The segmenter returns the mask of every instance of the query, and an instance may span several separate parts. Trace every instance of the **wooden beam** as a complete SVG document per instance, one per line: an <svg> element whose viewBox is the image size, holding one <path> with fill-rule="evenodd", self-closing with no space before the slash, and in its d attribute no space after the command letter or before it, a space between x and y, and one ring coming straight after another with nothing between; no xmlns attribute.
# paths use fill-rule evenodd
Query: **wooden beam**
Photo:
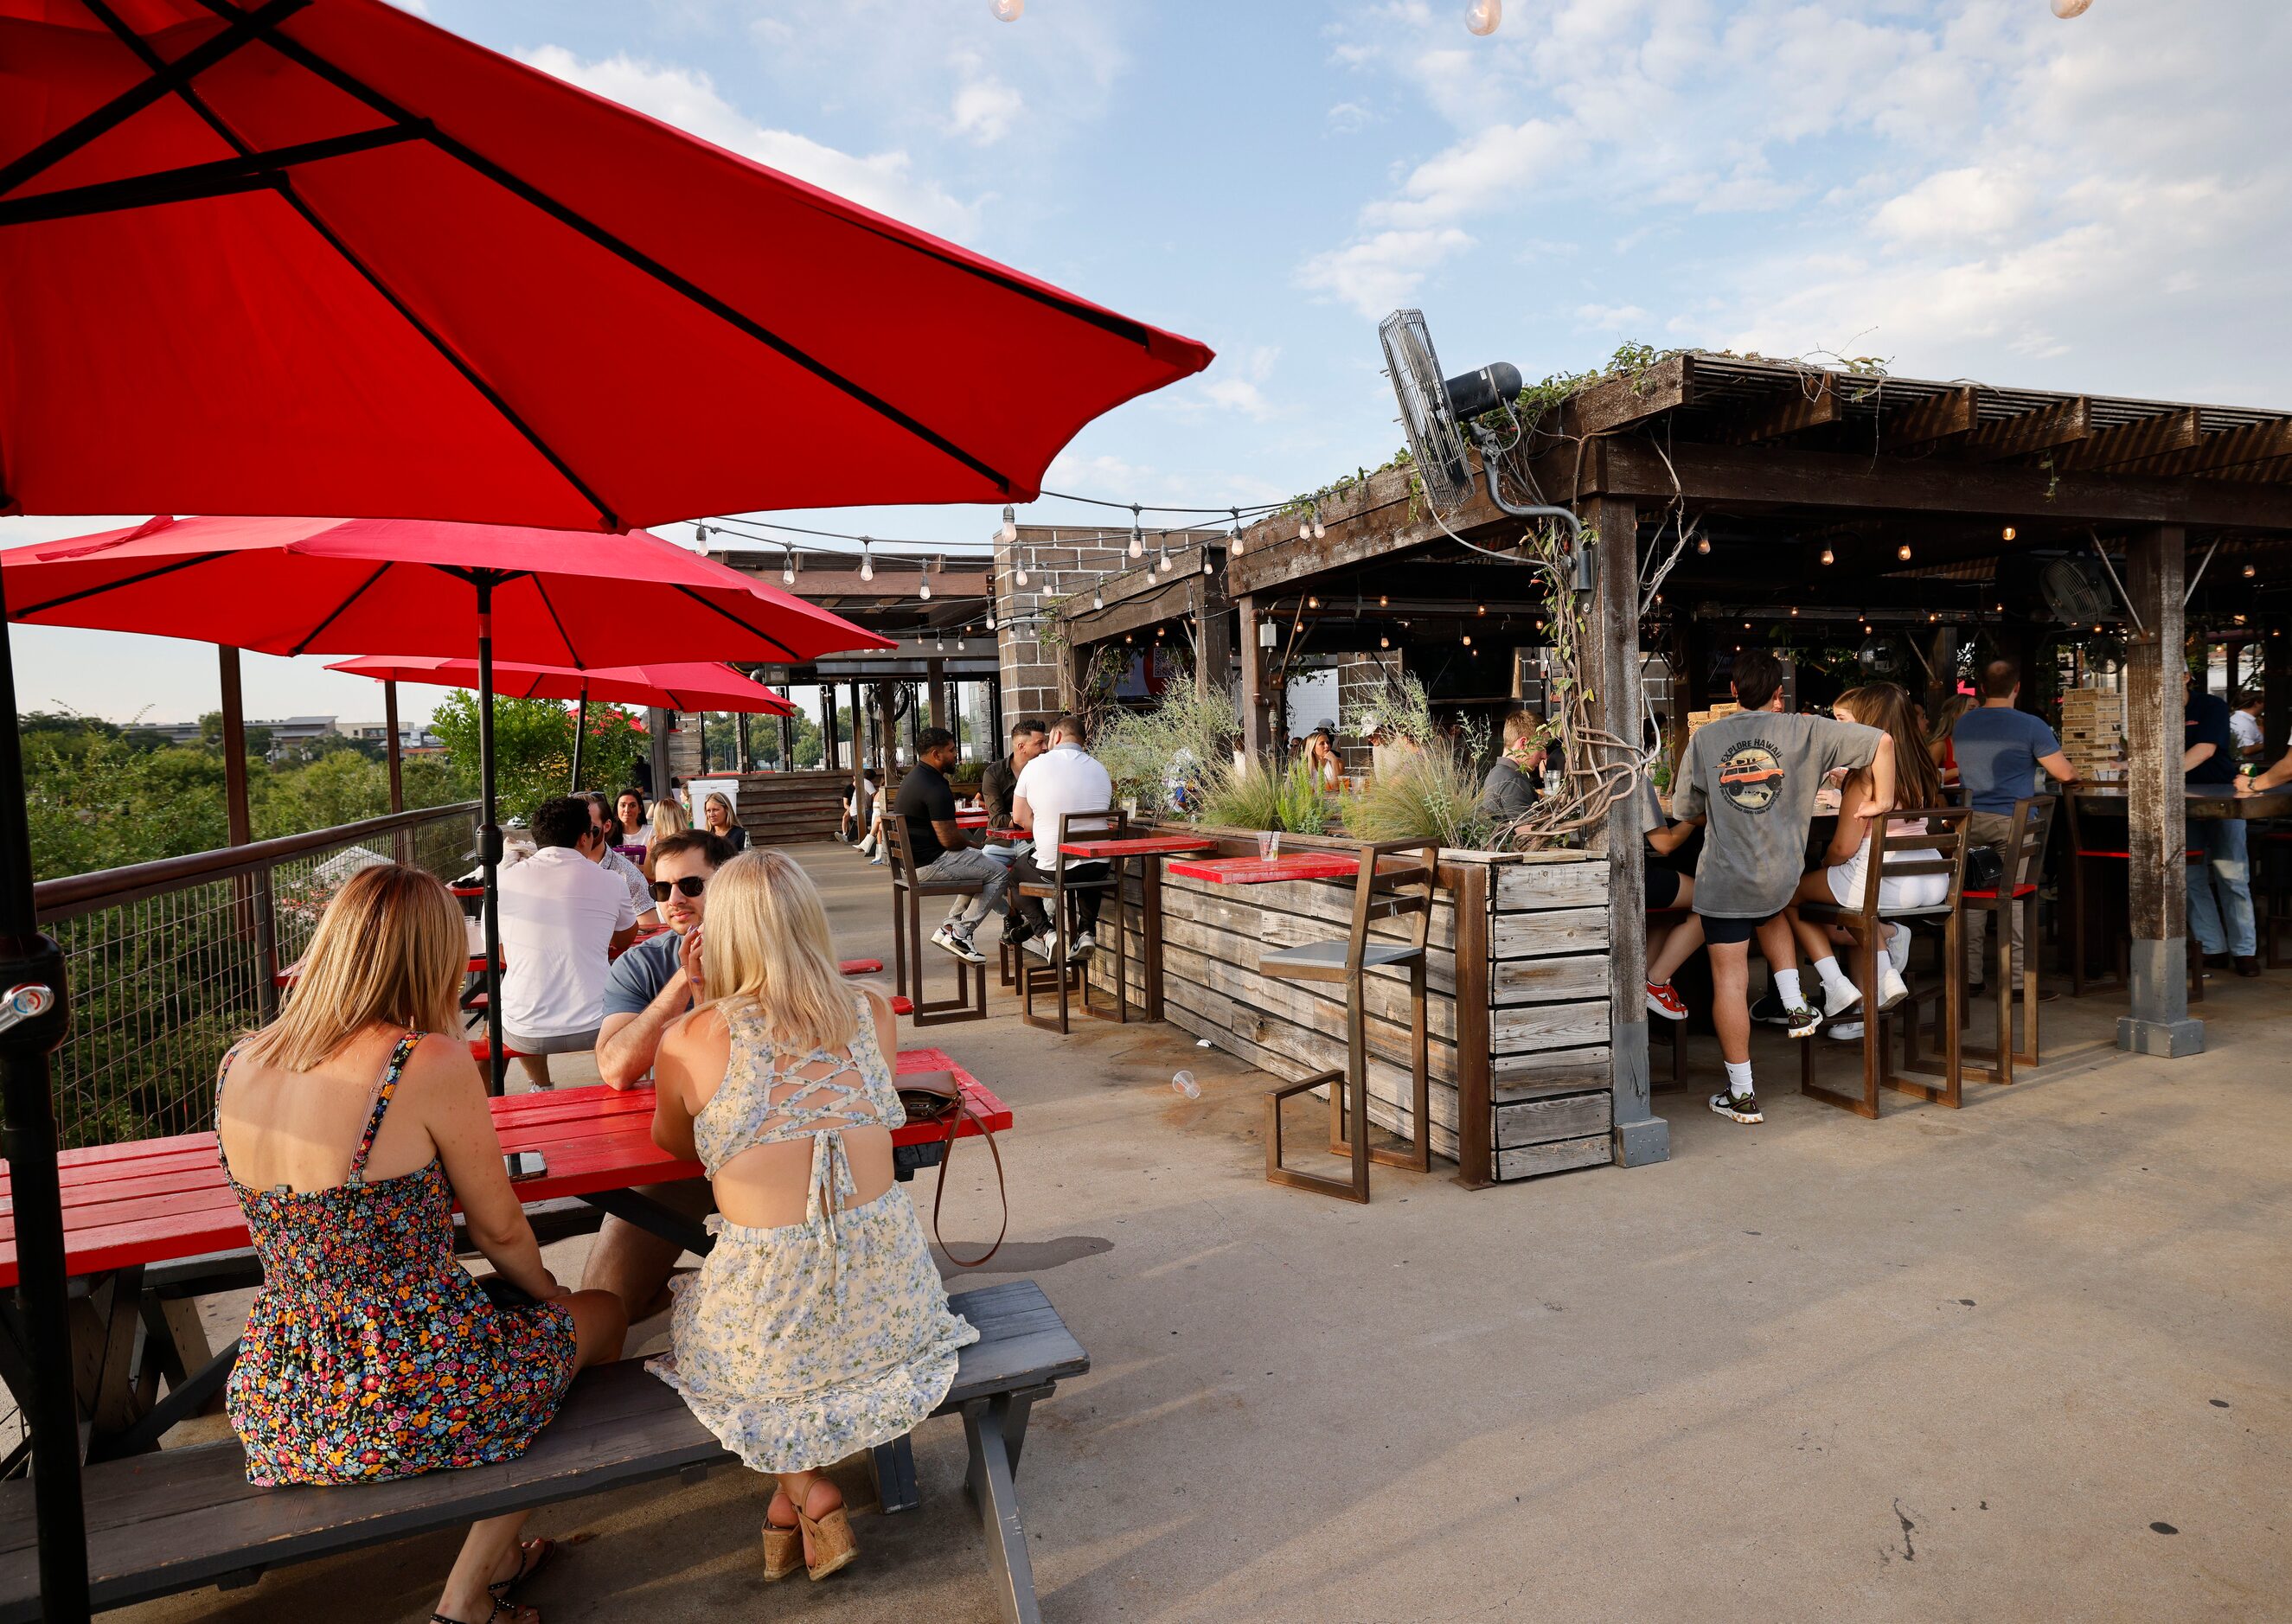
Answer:
<svg viewBox="0 0 2292 1624"><path fill-rule="evenodd" d="M1154 587L1118 601L1102 592L1103 609L1094 609L1086 594L1069 599L1060 611L1059 623L1070 646L1087 647L1131 634L1187 613L1192 602L1196 583L1201 579L1198 563L1190 573L1182 568L1162 578Z"/></svg>
<svg viewBox="0 0 2292 1624"><path fill-rule="evenodd" d="M1265 691L1263 653L1259 645L1260 623L1255 597L1244 594L1237 599L1239 655L1242 680L1242 720L1245 754L1254 762L1271 760L1271 738Z"/></svg>
<svg viewBox="0 0 2292 1624"><path fill-rule="evenodd" d="M1917 402L1882 418L1879 443L1882 453L1896 453L1922 448L1965 437L1972 432L1978 423L1978 395L1975 387L1967 385Z"/></svg>
<svg viewBox="0 0 2292 1624"><path fill-rule="evenodd" d="M2182 764L2185 706L2184 618L2185 532L2177 526L2154 526L2135 533L2127 552L2126 584L2133 608L2148 629L2130 644L2126 675L2129 910L2131 1012L2118 1020L2118 1047L2135 1052L2175 1058L2203 1051L2204 1024L2188 1017L2186 938L2186 809Z"/></svg>
<svg viewBox="0 0 2292 1624"><path fill-rule="evenodd" d="M829 599L855 599L868 602L900 602L916 599L916 587L924 577L920 572L886 568L878 565L874 581L863 581L856 570L799 570L794 586L781 586L778 567L748 569L743 572L769 579L772 586L811 603ZM989 593L991 575L986 569L932 571L934 603L943 598L982 598Z"/></svg>
<svg viewBox="0 0 2292 1624"><path fill-rule="evenodd" d="M1753 404L1744 413L1728 419L1721 427L1717 438L1724 444L1740 446L1772 440L1809 429L1837 422L1843 414L1839 396L1829 374L1812 375L1798 387L1788 390L1777 398ZM1807 390L1805 382L1812 384L1812 393Z"/></svg>
<svg viewBox="0 0 2292 1624"><path fill-rule="evenodd" d="M397 684L394 679L383 682L386 743L386 765L390 812L396 813L404 811L404 803Z"/></svg>
<svg viewBox="0 0 2292 1624"><path fill-rule="evenodd" d="M1230 607L1207 578L1199 578L1193 613L1197 649L1196 673L1197 696L1206 699L1231 693L1232 634Z"/></svg>
<svg viewBox="0 0 2292 1624"><path fill-rule="evenodd" d="M2199 409L2189 406L2099 431L2077 443L2061 447L2052 454L2051 466L2055 473L2102 470L2116 468L2162 454L2193 449L2202 436Z"/></svg>
<svg viewBox="0 0 2292 1624"><path fill-rule="evenodd" d="M1455 898L1454 966L1458 1121L1457 1181L1469 1190L1486 1187L1495 1181L1491 1001L1495 993L1490 961L1492 904L1489 867L1475 862L1442 867L1443 879L1453 880Z"/></svg>
<svg viewBox="0 0 2292 1624"><path fill-rule="evenodd" d="M2127 465L2125 470L2160 476L2178 476L2264 465L2292 455L2292 419L2283 419L2202 435L2191 446L2152 454Z"/></svg>
<svg viewBox="0 0 2292 1624"><path fill-rule="evenodd" d="M1783 448L1734 448L1684 442L1669 448L1669 464L1650 444L1619 436L1599 443L1602 455L1585 489L1664 502L1681 493L1691 502L1771 503L1781 507L1961 513L2134 525L2171 523L2194 527L2292 531L2292 489L2213 479L2170 480L2127 475L2057 474L2041 468L1980 466L1943 459L1902 460Z"/></svg>
<svg viewBox="0 0 2292 1624"><path fill-rule="evenodd" d="M1696 396L1693 357L1680 355L1664 358L1637 374L1607 380L1583 390L1566 403L1561 415L1561 434L1567 438L1578 438L1610 432L1693 403Z"/></svg>
<svg viewBox="0 0 2292 1624"><path fill-rule="evenodd" d="M1974 461L1992 461L2023 455L2081 440L2091 432L2089 399L2080 397L2011 417L1978 423L1961 443L1962 450Z"/></svg>
<svg viewBox="0 0 2292 1624"><path fill-rule="evenodd" d="M1609 993L1612 1064L1612 1151L1615 1162L1628 1167L1665 1161L1668 1154L1668 1125L1652 1113L1645 985L1645 864L1642 798L1636 786L1610 805L1604 832L1609 860ZM1595 583L1592 605L1594 725L1638 748L1642 731L1635 505L1629 501L1602 497L1578 510L1588 529L1597 532Z"/></svg>

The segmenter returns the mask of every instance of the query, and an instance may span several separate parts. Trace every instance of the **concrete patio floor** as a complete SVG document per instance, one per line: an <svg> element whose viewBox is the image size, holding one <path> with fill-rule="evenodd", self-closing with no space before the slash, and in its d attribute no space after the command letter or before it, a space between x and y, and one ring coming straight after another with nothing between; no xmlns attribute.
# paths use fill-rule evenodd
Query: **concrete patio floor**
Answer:
<svg viewBox="0 0 2292 1624"><path fill-rule="evenodd" d="M1780 1033L1757 1041L1766 1124L1733 1125L1704 1109L1716 1055L1694 1049L1696 1094L1662 1096L1673 1160L1645 1170L1594 1169L1473 1194L1448 1178L1379 1170L1367 1210L1267 1186L1257 1129L1262 1075L1169 1028L1083 1024L1066 1040L1025 1028L999 993L991 1020L901 1036L946 1049L1013 1105L1018 1125L1000 1140L1012 1196L1012 1238L987 1272L950 1275L953 1285L1035 1275L1091 1353L1094 1369L1037 1409L1019 1483L1045 1618L1068 1620L2283 1620L2292 1606L2292 973L2209 985L2207 1056L2176 1063L2118 1056L2110 993L2046 1005L2048 1065L2008 1090L1970 1084L1960 1113L1889 1094L1875 1124L1797 1097L1796 1056ZM981 1544L964 1494L961 1427L942 1419L916 1435L924 1510L856 1520L861 1563L827 1583L762 1584L755 1547L763 1482L738 1471L557 1506L531 1526L571 1542L529 1596L552 1624L617 1619L993 1620ZM425 1618L455 1541L441 1536L273 1573L248 1591L195 1593L117 1615L144 1622ZM890 954L884 878L841 846L797 848L826 891L844 953ZM948 1198L948 1234L967 1250L994 1231L992 1168L967 1146ZM577 1276L583 1241L552 1249L561 1276ZM1198 1102L1171 1090L1180 1065L1201 1079ZM225 1331L244 1301L213 1306Z"/></svg>

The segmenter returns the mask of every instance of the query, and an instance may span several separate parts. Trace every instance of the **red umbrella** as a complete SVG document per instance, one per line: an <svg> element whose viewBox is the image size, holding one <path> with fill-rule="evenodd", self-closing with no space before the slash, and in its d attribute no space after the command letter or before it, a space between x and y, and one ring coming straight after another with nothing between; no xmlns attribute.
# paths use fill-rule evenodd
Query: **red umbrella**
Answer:
<svg viewBox="0 0 2292 1624"><path fill-rule="evenodd" d="M1203 369L1211 352L498 56L378 0L0 0L0 512L113 512L141 508L284 513L371 511L609 530L715 511L874 502L1016 502L1035 496L1047 463L1083 424L1120 403Z"/></svg>
<svg viewBox="0 0 2292 1624"><path fill-rule="evenodd" d="M493 692L512 697L577 700L569 787L579 789L588 706L592 699L682 712L720 711L792 716L796 708L769 688L722 663L652 663L589 670L498 662L492 668ZM469 688L479 687L483 676L474 660L408 656L370 656L334 663L327 669L380 679Z"/></svg>
<svg viewBox="0 0 2292 1624"><path fill-rule="evenodd" d="M796 708L770 688L721 663L649 663L586 670L497 661L493 669L495 693L510 697L593 700L686 712L722 711L781 715L796 715ZM479 676L475 660L403 656L367 656L329 663L328 670L378 679L468 688L476 687Z"/></svg>

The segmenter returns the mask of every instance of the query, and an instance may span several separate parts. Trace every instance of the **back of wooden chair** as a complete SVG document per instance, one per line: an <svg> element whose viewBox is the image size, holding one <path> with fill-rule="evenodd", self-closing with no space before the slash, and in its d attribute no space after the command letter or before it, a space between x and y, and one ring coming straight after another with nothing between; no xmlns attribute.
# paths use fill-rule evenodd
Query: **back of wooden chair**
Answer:
<svg viewBox="0 0 2292 1624"><path fill-rule="evenodd" d="M2042 869L2053 818L2062 798L2049 794L2025 798L2017 801L2007 840L1999 854L2005 871L2000 894L2009 900L2027 876L2033 884Z"/></svg>
<svg viewBox="0 0 2292 1624"><path fill-rule="evenodd" d="M1420 839L1360 844L1347 962L1358 967L1365 959L1370 925L1384 920L1414 916L1416 922L1412 945L1421 957L1428 944L1432 902L1437 885L1438 845ZM1387 860L1410 851L1417 854L1417 862L1395 864Z"/></svg>
<svg viewBox="0 0 2292 1624"><path fill-rule="evenodd" d="M1058 848L1069 843L1126 838L1130 831L1126 814L1118 808L1095 812L1067 812L1060 815L1056 832ZM1060 866L1068 861L1086 861L1090 859L1061 859Z"/></svg>
<svg viewBox="0 0 2292 1624"><path fill-rule="evenodd" d="M1967 828L1972 813L1963 808L1900 808L1880 819L1875 819L1860 899L1840 912L1848 920L1871 929L1882 919L1900 920L1930 913L1942 918L1961 906ZM1932 875L1949 876L1946 898L1919 908L1886 910L1882 905L1884 882ZM1926 830L1920 833L1895 833L1892 824L1924 819Z"/></svg>
<svg viewBox="0 0 2292 1624"><path fill-rule="evenodd" d="M906 817L887 811L883 824L884 838L890 843L894 883L905 887L912 887L919 882Z"/></svg>

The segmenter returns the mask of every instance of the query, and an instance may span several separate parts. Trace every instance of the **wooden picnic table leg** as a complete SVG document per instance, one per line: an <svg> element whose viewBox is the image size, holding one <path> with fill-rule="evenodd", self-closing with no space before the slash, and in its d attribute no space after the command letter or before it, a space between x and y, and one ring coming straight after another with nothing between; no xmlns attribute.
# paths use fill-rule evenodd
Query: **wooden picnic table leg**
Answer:
<svg viewBox="0 0 2292 1624"><path fill-rule="evenodd" d="M963 1411L971 1463L967 1482L978 1505L1000 1613L1007 1624L1041 1624L1023 1526L1019 1514L1009 1438L1013 1401L1008 1395L965 1404Z"/></svg>
<svg viewBox="0 0 2292 1624"><path fill-rule="evenodd" d="M1150 855L1142 861L1142 920L1145 1018L1152 1023L1165 1020L1163 985L1163 924L1161 903L1161 859Z"/></svg>
<svg viewBox="0 0 2292 1624"><path fill-rule="evenodd" d="M902 1435L891 1442L875 1446L869 1452L881 1513L888 1515L917 1509L922 1504L913 1452L911 1435Z"/></svg>

